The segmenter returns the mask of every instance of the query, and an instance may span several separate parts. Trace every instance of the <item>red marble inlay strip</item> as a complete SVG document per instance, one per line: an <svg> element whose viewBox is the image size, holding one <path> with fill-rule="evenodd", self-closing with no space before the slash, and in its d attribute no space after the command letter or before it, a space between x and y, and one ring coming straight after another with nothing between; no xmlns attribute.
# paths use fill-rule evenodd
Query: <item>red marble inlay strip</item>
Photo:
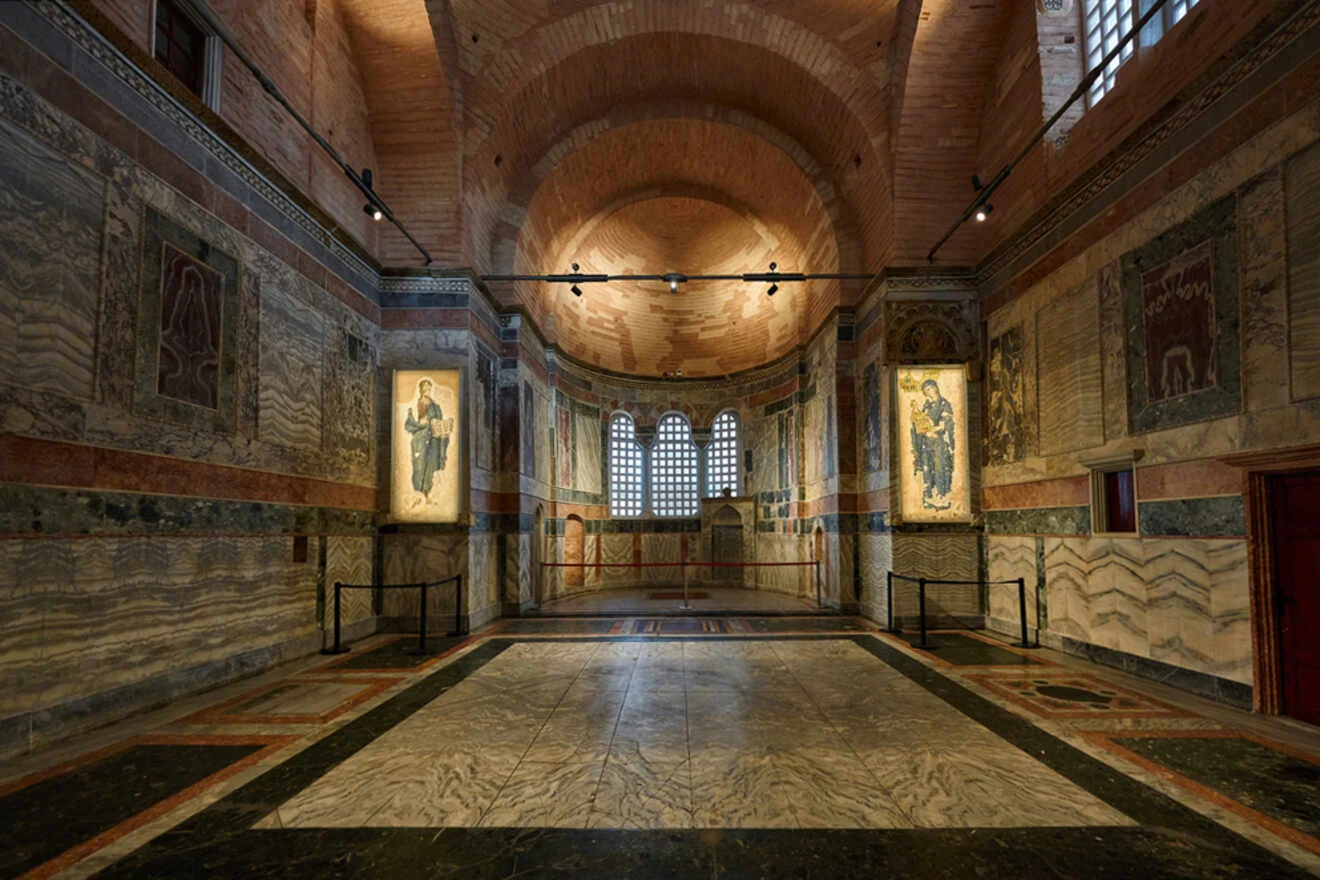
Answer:
<svg viewBox="0 0 1320 880"><path fill-rule="evenodd" d="M1320 841L1272 817L1251 808L1206 785L1199 783L1118 744L1110 738L1238 738L1253 741L1263 746L1315 764L1320 764L1320 757L1253 734L1232 730L1133 730L1117 732L1076 731L1085 739L1127 761L1137 765L1157 776L1173 783L1202 798L1310 852L1320 855Z"/></svg>
<svg viewBox="0 0 1320 880"><path fill-rule="evenodd" d="M0 433L0 482L169 495L329 507L369 511L375 507L375 488L148 454Z"/></svg>
<svg viewBox="0 0 1320 880"><path fill-rule="evenodd" d="M1244 473L1242 469L1212 459L1198 461L1140 467L1136 471L1136 492L1139 500L1169 499L1234 495L1242 495L1244 487Z"/></svg>
<svg viewBox="0 0 1320 880"><path fill-rule="evenodd" d="M435 308L388 308L381 311L380 320L382 329L388 330L403 329L466 329L469 325L469 309Z"/></svg>
<svg viewBox="0 0 1320 880"><path fill-rule="evenodd" d="M1092 676L1073 674L1073 680L1092 682L1105 689L1113 691L1136 703L1146 704L1139 708L1100 711L1096 710L1052 709L1016 692L1010 683L1014 678L1033 678L1036 672L1030 667L1015 667L1016 673L1010 676L1004 675L1004 670L1001 666L996 671L999 675L982 675L978 673L964 673L964 677L981 685L997 695L1014 703L1041 717L1073 719L1086 718L1175 718L1198 717L1193 713L1165 703L1140 693Z"/></svg>
<svg viewBox="0 0 1320 880"><path fill-rule="evenodd" d="M983 491L982 507L986 510L1060 507L1071 507L1087 505L1090 501L1090 484L1086 475L1034 482L985 487Z"/></svg>
<svg viewBox="0 0 1320 880"><path fill-rule="evenodd" d="M405 679L390 676L382 679L365 679L357 677L306 676L294 679L278 681L255 689L182 718L176 723L191 724L303 724L328 722L376 696ZM249 713L228 713L226 708L252 702L263 695L291 684L319 682L353 684L361 687L360 691L327 712L315 715L305 714L268 715Z"/></svg>
<svg viewBox="0 0 1320 880"><path fill-rule="evenodd" d="M166 814L204 792L297 740L296 736L216 736L144 735L87 754L70 761L30 775L0 789L0 797L39 782L62 774L138 745L261 745L265 747L237 761L112 828L20 876L24 880L43 880L67 868Z"/></svg>

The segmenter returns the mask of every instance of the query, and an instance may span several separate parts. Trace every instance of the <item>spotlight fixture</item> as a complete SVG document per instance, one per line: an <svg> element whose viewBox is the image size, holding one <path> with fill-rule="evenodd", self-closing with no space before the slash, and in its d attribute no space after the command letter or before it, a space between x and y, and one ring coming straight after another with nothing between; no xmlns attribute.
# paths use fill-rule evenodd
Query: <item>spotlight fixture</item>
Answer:
<svg viewBox="0 0 1320 880"><path fill-rule="evenodd" d="M380 221L383 216L381 209L372 203L368 202L363 207L364 213L370 215L374 221Z"/></svg>
<svg viewBox="0 0 1320 880"><path fill-rule="evenodd" d="M768 296L774 296L779 289L778 285L773 282L766 292Z"/></svg>
<svg viewBox="0 0 1320 880"><path fill-rule="evenodd" d="M571 293L575 296L580 298L582 295L582 290L577 284L573 284L570 288Z"/></svg>
<svg viewBox="0 0 1320 880"><path fill-rule="evenodd" d="M993 210L993 206L987 202L977 210L974 216L977 222L985 222L990 214Z"/></svg>
<svg viewBox="0 0 1320 880"><path fill-rule="evenodd" d="M978 174L973 174L971 180L973 189L978 192L984 188L984 184Z"/></svg>
<svg viewBox="0 0 1320 880"><path fill-rule="evenodd" d="M671 294L676 294L678 289L678 280L672 277L669 281L669 287Z"/></svg>

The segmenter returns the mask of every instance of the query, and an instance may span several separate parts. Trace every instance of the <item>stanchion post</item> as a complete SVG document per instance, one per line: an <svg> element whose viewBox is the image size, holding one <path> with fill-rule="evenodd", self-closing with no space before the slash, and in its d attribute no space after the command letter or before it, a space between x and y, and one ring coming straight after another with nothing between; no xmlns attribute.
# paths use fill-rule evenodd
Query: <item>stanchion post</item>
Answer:
<svg viewBox="0 0 1320 880"><path fill-rule="evenodd" d="M690 610L688 586L688 579L686 567L686 560L680 551L680 568L683 585L683 597L682 608L685 610Z"/></svg>
<svg viewBox="0 0 1320 880"><path fill-rule="evenodd" d="M1035 636L1033 640L1033 645L1036 649L1040 647L1041 613L1041 598L1039 588L1036 592L1035 624L1036 622Z"/></svg>
<svg viewBox="0 0 1320 880"><path fill-rule="evenodd" d="M893 572L891 570L887 572L886 596L887 620L887 631L891 633L895 633L894 622L893 599Z"/></svg>
<svg viewBox="0 0 1320 880"><path fill-rule="evenodd" d="M823 601L821 575L821 560L817 559L814 562L814 572L817 602L818 609L824 608Z"/></svg>
<svg viewBox="0 0 1320 880"><path fill-rule="evenodd" d="M920 646L923 648L927 647L927 630L926 607L926 581L924 577L918 579L919 593L920 637Z"/></svg>
<svg viewBox="0 0 1320 880"><path fill-rule="evenodd" d="M418 654L426 654L427 620L427 583L422 583L420 587L419 637Z"/></svg>
<svg viewBox="0 0 1320 880"><path fill-rule="evenodd" d="M1025 579L1021 577L1017 578L1019 602L1019 609L1021 636L1021 647L1026 648L1031 647L1028 637L1026 608L1025 605Z"/></svg>
<svg viewBox="0 0 1320 880"><path fill-rule="evenodd" d="M349 650L341 645L341 602L340 598L342 583L337 581L334 584L334 593L333 606L334 612L333 635L333 646L329 649L323 649L321 653L326 654L338 654L345 653Z"/></svg>

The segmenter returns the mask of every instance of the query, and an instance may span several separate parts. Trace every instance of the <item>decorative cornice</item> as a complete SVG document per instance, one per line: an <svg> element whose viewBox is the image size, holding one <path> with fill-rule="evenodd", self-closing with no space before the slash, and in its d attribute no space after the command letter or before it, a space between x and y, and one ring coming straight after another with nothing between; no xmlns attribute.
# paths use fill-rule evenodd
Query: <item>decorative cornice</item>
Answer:
<svg viewBox="0 0 1320 880"><path fill-rule="evenodd" d="M408 276L384 275L379 278L379 290L382 295L427 295L450 294L473 294L475 287L467 276L456 277Z"/></svg>

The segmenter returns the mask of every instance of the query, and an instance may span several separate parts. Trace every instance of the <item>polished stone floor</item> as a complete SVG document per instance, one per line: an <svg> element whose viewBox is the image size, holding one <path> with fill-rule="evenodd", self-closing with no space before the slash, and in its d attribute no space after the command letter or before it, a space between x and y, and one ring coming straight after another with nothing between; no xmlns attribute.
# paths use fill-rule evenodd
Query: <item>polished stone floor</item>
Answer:
<svg viewBox="0 0 1320 880"><path fill-rule="evenodd" d="M1028 651L980 633L940 634L925 652L859 618L723 618L719 632L675 637L640 620L539 620L524 634L508 620L466 640L431 640L432 656L415 657L410 637L375 636L344 657L316 658L8 764L0 778L0 876L393 876L810 876L1291 877L1320 872L1316 809L1320 802L1320 735L1312 728L1241 713L1044 650Z"/></svg>

